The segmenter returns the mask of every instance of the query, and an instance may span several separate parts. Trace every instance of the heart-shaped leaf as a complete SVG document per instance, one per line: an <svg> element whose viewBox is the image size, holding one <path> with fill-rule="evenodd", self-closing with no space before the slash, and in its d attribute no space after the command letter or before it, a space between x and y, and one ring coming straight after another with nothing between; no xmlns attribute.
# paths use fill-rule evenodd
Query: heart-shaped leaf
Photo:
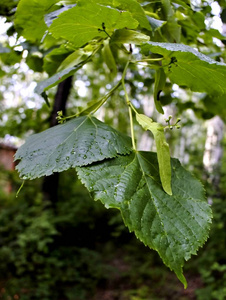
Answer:
<svg viewBox="0 0 226 300"><path fill-rule="evenodd" d="M15 160L20 160L20 161L16 168L19 172L21 177L25 179L33 179L38 177L50 175L54 172L60 172L68 169L72 167L81 166L109 158L115 157L119 154L127 154L132 151L131 148L131 139L93 117L89 116L83 116L71 120L61 125L58 125L42 132L31 136L27 139L26 143L19 148L15 156Z"/></svg>
<svg viewBox="0 0 226 300"><path fill-rule="evenodd" d="M187 284L182 272L182 268L184 264L184 260L188 260L192 254L196 254L199 247L203 245L207 238L211 220L211 210L206 201L203 188L200 182L196 179L180 165L179 161L175 159L171 159L172 169L172 185L173 195L169 195L164 192L160 180L157 157L156 153L146 152L135 152L128 155L119 157L101 162L85 167L77 168L78 174L81 180L93 196L95 200L99 200L108 208L110 207L120 209L124 221L130 231L134 231L136 235L144 244L157 251L165 264L174 271L181 282L186 286Z"/></svg>

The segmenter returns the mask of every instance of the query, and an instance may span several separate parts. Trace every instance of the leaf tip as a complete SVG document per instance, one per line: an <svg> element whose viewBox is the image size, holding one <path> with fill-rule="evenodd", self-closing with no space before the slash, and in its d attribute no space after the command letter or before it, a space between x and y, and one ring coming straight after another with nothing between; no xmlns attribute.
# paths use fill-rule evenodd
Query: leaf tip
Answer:
<svg viewBox="0 0 226 300"><path fill-rule="evenodd" d="M177 277L181 282L184 286L184 289L187 289L188 283L187 285L187 281L185 277L182 272L182 269L181 272L176 272L176 275Z"/></svg>

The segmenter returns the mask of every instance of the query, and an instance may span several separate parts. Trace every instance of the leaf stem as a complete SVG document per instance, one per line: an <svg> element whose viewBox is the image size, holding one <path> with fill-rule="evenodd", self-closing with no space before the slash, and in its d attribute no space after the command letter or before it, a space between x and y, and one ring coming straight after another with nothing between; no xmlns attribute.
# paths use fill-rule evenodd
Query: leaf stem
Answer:
<svg viewBox="0 0 226 300"><path fill-rule="evenodd" d="M122 83L121 79L110 91L99 100L100 102L100 104L91 112L94 113L108 100L108 99L114 92ZM61 111L58 112L58 116L57 118L59 121L59 123L62 123L67 120L75 117L78 117L85 109L84 110L78 113L65 117L64 118L61 114Z"/></svg>
<svg viewBox="0 0 226 300"><path fill-rule="evenodd" d="M122 75L122 79L121 80L123 89L125 93L126 102L128 106L129 111L130 125L131 134L132 142L133 149L136 150L135 138L134 131L133 121L132 110L136 111L131 102L129 99L129 98L125 85L125 78L128 67L131 61L130 62L131 54L130 57L128 61L127 62Z"/></svg>
<svg viewBox="0 0 226 300"><path fill-rule="evenodd" d="M20 192L24 185L25 181L24 179L16 194L16 198L17 198Z"/></svg>
<svg viewBox="0 0 226 300"><path fill-rule="evenodd" d="M94 113L103 105L114 92L122 83L123 82L119 81L116 86L115 86L110 90L108 94L107 94L103 97L101 102L98 106L93 112Z"/></svg>
<svg viewBox="0 0 226 300"><path fill-rule="evenodd" d="M136 63L139 62L137 63L142 62L152 62L153 60L153 62L157 61L161 61L165 58L163 57L159 57L161 58L150 58L134 61L132 62Z"/></svg>

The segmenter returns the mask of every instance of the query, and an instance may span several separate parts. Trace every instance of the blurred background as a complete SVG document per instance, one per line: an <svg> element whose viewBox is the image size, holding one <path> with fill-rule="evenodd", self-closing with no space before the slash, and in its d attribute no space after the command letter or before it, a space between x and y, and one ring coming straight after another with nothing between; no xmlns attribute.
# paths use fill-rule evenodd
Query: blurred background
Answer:
<svg viewBox="0 0 226 300"><path fill-rule="evenodd" d="M55 118L58 110L63 110L66 115L74 114L90 100L99 98L112 88L114 83L101 55L97 54L94 60L76 73L76 77L67 79L49 91L50 109L40 96L33 92L37 82L44 79L54 71L48 67L50 63L58 62L60 54L49 52L32 43L17 37L13 23L13 18L18 1L9 0L0 2L0 174L0 299L11 300L154 300L194 299L203 300L214 299L221 300L226 299L226 139L225 131L226 99L222 98L215 101L204 94L190 92L168 82L161 99L165 113L164 117L172 115L174 120L181 118L181 129L175 129L166 133L172 156L179 158L183 165L202 181L207 192L207 198L213 209L213 223L209 239L201 250L185 264L185 274L189 287L185 290L174 274L164 266L157 253L144 246L124 226L120 213L116 210L106 210L100 202L94 202L87 191L78 180L75 169L48 177L26 182L16 198L16 194L22 183L18 176L13 159L16 150L30 134L39 132L57 124ZM196 20L192 23L178 16L178 21L183 30L183 42L192 45L199 39L199 50L217 60L226 62L225 46L226 42L226 5L224 1L210 1L193 1L197 8ZM164 118L156 114L153 103L153 91L154 75L153 70L131 67L126 83L133 103L139 111L164 124ZM118 91L111 98L96 114L97 117L123 132L129 134L129 120L123 91ZM151 134L142 131L135 122L137 142L141 150L156 150ZM125 58L122 54L117 58L119 67L124 65ZM198 9L202 4L202 10Z"/></svg>

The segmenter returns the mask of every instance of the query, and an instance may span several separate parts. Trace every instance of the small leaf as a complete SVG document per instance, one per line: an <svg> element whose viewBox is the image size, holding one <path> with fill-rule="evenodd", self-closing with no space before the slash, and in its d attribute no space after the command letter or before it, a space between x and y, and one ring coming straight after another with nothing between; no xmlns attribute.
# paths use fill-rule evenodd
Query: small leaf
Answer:
<svg viewBox="0 0 226 300"><path fill-rule="evenodd" d="M158 171L158 165L156 153L146 152L138 152L128 155L119 157L94 164L86 167L76 168L79 176L81 180L93 196L95 200L100 200L107 208L112 207L120 210L124 221L130 231L134 231L136 235L144 244L157 251L167 267L174 271L179 279L186 288L187 284L182 272L182 268L184 264L184 260L188 260L192 254L196 254L198 248L202 246L207 239L211 221L211 210L206 201L203 188L200 182L196 179L180 165L179 161L175 159L171 159L172 167L172 185L173 195L166 194L162 189Z"/></svg>
<svg viewBox="0 0 226 300"><path fill-rule="evenodd" d="M63 38L73 43L76 47L80 47L95 38L99 37L105 39L107 36L105 32L103 31L102 24L104 24L107 33L111 35L115 29L125 28L123 27L135 28L138 26L138 22L133 18L129 12L120 12L119 10L97 4L95 1L92 0L88 1L84 0L79 2L76 6L60 14L58 18L54 20L52 24L49 28L49 30L55 38Z"/></svg>
<svg viewBox="0 0 226 300"><path fill-rule="evenodd" d="M123 29L118 29L120 30L116 30L115 32L112 36L111 43L118 43L125 44L123 43L130 44L134 44L139 45L150 40L150 37L146 35L139 32L133 30Z"/></svg>
<svg viewBox="0 0 226 300"><path fill-rule="evenodd" d="M160 92L162 91L165 86L166 78L165 72L164 72L163 68L160 68L156 70L155 78L154 95L154 100L156 108L159 113L164 114L164 113L159 97Z"/></svg>
<svg viewBox="0 0 226 300"><path fill-rule="evenodd" d="M164 127L157 123L152 121L151 119L146 116L142 114L136 114L136 118L138 122L145 130L149 130L153 133L156 144L157 154L159 166L160 177L162 184L164 190L167 194L172 195L171 182L171 170L169 145L166 141L164 133Z"/></svg>
<svg viewBox="0 0 226 300"><path fill-rule="evenodd" d="M96 118L89 116L83 116L71 120L61 125L58 125L51 128L40 133L30 136L25 143L18 150L15 155L15 160L20 160L20 161L16 168L19 172L21 177L25 179L32 179L46 175L46 176L50 175L54 172L60 172L73 167L85 165L101 160L114 157L120 154L127 154L132 151L131 146L131 139L96 119Z"/></svg>
<svg viewBox="0 0 226 300"><path fill-rule="evenodd" d="M163 56L162 64L165 72L172 82L177 84L181 86L185 86L189 87L192 91L199 92L205 92L209 94L209 95L218 96L222 95L226 93L226 86L225 82L226 74L226 64L224 63L215 61L210 58L209 57L186 45L181 44L169 43L165 43L149 42L141 46L143 53L148 53L148 51L159 54Z"/></svg>

